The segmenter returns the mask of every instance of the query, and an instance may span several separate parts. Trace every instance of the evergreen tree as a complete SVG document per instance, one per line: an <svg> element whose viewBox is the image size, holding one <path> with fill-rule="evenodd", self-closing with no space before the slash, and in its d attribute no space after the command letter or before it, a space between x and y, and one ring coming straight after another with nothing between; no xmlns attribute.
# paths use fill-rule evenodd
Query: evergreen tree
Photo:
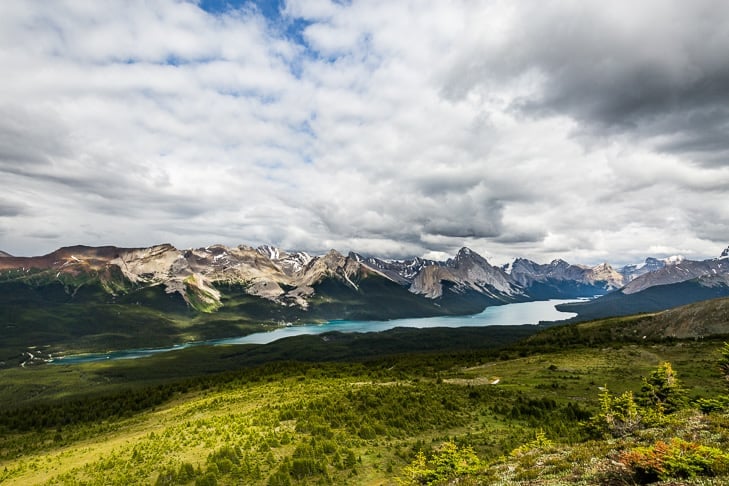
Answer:
<svg viewBox="0 0 729 486"><path fill-rule="evenodd" d="M657 369L651 372L649 376L643 378L643 383L639 397L640 404L646 407L655 407L660 413L670 414L686 406L687 398L686 392L677 378L669 362L664 362L659 365Z"/></svg>
<svg viewBox="0 0 729 486"><path fill-rule="evenodd" d="M721 372L726 380L729 381L729 343L725 342L721 350L721 357L719 361L719 367Z"/></svg>

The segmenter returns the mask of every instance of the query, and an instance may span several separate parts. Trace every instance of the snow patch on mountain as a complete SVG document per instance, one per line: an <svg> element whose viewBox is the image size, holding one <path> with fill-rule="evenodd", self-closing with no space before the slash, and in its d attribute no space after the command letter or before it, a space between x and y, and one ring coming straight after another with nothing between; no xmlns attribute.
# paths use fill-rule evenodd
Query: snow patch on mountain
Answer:
<svg viewBox="0 0 729 486"><path fill-rule="evenodd" d="M725 249L724 249L719 258L720 259L729 259L729 246Z"/></svg>

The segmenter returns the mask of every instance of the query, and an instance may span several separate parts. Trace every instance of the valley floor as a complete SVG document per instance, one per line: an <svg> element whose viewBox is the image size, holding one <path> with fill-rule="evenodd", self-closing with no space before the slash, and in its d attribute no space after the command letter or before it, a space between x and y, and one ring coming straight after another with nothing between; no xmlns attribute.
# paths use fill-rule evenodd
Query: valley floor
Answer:
<svg viewBox="0 0 729 486"><path fill-rule="evenodd" d="M0 397L6 405L12 404L11 394L28 392L20 384L31 382L49 399L24 398L0 414L0 483L9 485L58 484L405 484L461 478L460 484L633 484L616 481L631 479L620 459L637 447L677 439L725 451L729 443L729 415L719 410L706 414L690 407L659 428L649 428L628 436L606 439L591 438L583 424L599 411L599 388L605 386L614 394L641 389L641 378L662 362L670 362L693 399L719 396L728 390L718 370L721 341L692 341L669 344L623 345L528 354L505 350L496 355L486 353L414 355L354 363L275 363L180 381L138 384L126 391L127 384L108 385L113 366L102 364L2 370ZM724 484L727 470L703 484ZM76 382L77 396L67 390L68 380ZM225 353L225 349L210 349L209 353Z"/></svg>

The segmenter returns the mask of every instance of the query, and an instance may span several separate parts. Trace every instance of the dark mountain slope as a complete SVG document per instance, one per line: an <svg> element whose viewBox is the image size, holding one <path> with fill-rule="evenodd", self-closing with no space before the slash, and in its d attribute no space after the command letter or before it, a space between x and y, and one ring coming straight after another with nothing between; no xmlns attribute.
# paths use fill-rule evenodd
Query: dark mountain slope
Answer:
<svg viewBox="0 0 729 486"><path fill-rule="evenodd" d="M698 279L665 285L653 286L639 292L627 294L620 290L589 301L557 305L558 310L569 312L574 312L579 315L571 321L582 321L613 316L624 316L634 314L660 311L700 301L729 296L729 284L722 278L703 277Z"/></svg>

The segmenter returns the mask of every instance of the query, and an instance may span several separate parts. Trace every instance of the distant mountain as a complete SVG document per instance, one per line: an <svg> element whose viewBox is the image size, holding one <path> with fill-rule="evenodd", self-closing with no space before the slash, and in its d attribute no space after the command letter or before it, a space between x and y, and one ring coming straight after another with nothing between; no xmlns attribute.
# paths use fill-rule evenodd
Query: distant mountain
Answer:
<svg viewBox="0 0 729 486"><path fill-rule="evenodd" d="M724 249L719 258L720 259L729 259L729 246L725 249Z"/></svg>
<svg viewBox="0 0 729 486"><path fill-rule="evenodd" d="M502 270L489 264L487 260L468 248L464 247L456 254L455 258L447 260L445 264L425 266L412 281L411 291L432 298L440 298L446 289L458 293L466 293L471 291L491 297L511 301L518 297L526 297L525 291Z"/></svg>
<svg viewBox="0 0 729 486"><path fill-rule="evenodd" d="M591 301L558 306L560 310L575 312L579 314L578 320L592 319L646 312L655 312L690 303L729 295L729 247L717 258L700 261L688 260L681 256L675 256L660 260L649 257L642 266L624 266L622 272L628 280L625 286L616 291Z"/></svg>
<svg viewBox="0 0 729 486"><path fill-rule="evenodd" d="M698 262L678 259L646 262L640 275L621 287L625 276L606 263L591 267L557 260L545 265L521 258L504 267L495 266L466 246L445 262L424 259L388 260L352 253L346 256L334 250L318 256L266 246L254 247L213 245L203 248L180 250L167 243L146 248L133 248L73 246L61 248L47 255L31 257L0 256L0 313L4 336L0 343L0 363L25 362L21 355L32 349L90 350L166 346L186 341L239 336L287 324L343 319L374 320L478 313L488 306L553 298L602 297L559 308L579 313L579 319L658 311L687 303L729 295L729 250L719 258Z"/></svg>
<svg viewBox="0 0 729 486"><path fill-rule="evenodd" d="M591 267L580 265L574 265L560 259L554 260L548 264L539 264L528 259L519 258L501 268L510 275L512 279L525 289L526 293L536 299L590 297L603 294L621 287L623 280L623 276L606 263Z"/></svg>
<svg viewBox="0 0 729 486"><path fill-rule="evenodd" d="M469 248L464 247L460 249L454 258L441 262L418 258L403 261L391 260L387 261L372 257L366 257L352 252L349 256L372 270L380 272L400 284L408 287L411 292L433 299L440 299L449 292L464 295L470 293L480 294L497 302L508 302L517 299L522 300L527 297L523 288L501 269L492 265L484 258Z"/></svg>
<svg viewBox="0 0 729 486"><path fill-rule="evenodd" d="M270 246L251 247L243 245L234 248L218 245L180 251L167 243L147 248L88 247L80 246L62 248L50 254L37 257L5 257L0 260L0 284L20 283L33 288L59 285L72 301L79 289L93 285L101 289L100 299L129 299L154 287L169 296L177 296L190 308L199 312L214 313L226 306L243 310L236 302L240 296L255 297L256 316L265 319L297 319L307 315L311 318L359 318L382 319L417 316L475 313L490 305L529 299L522 289L503 272L469 249L463 248L454 259L443 262L416 259L399 262L368 258L353 253L345 256L334 250L318 257L302 252L289 252Z"/></svg>
<svg viewBox="0 0 729 486"><path fill-rule="evenodd" d="M618 271L624 276L624 282L627 283L640 276L650 272L658 270L664 267L666 263L664 260L651 257L647 257L643 263L637 264L631 264L623 267Z"/></svg>
<svg viewBox="0 0 729 486"><path fill-rule="evenodd" d="M650 272L644 274L630 281L621 291L625 294L633 294L654 286L672 284L694 279L704 276L720 275L729 274L729 260L725 259L715 259L699 261L683 260L666 264L662 267Z"/></svg>
<svg viewBox="0 0 729 486"><path fill-rule="evenodd" d="M418 258L406 260L384 260L374 257L365 257L357 253L352 252L348 255L353 259L374 270L380 272L395 281L404 285L410 285L418 274L422 272L425 267L439 265L436 261Z"/></svg>
<svg viewBox="0 0 729 486"><path fill-rule="evenodd" d="M155 289L154 304L166 308L179 301L195 312L215 313L224 308L231 312L255 311L250 317L267 320L358 318L387 319L397 317L475 313L490 305L543 299L605 296L581 308L591 315L666 308L675 298L686 304L685 297L675 297L669 288L652 290L650 300L643 291L689 281L690 296L717 295L729 274L729 247L720 258L699 262L676 258L661 260L649 258L641 265L626 266L618 272L607 262L593 267L572 264L559 259L544 265L519 257L507 266L496 267L470 248L461 248L454 257L443 262L418 258L406 260L386 260L354 253L345 256L335 250L319 256L287 251L267 245L257 247L212 245L204 248L178 250L168 243L147 248L133 248L72 246L39 257L15 257L5 254L0 259L0 284L22 284L32 288L59 286L71 301L78 295L90 295L90 288L97 288L96 300L130 301ZM160 300L162 294L170 298Z"/></svg>
<svg viewBox="0 0 729 486"><path fill-rule="evenodd" d="M623 289L613 292L590 301L558 305L557 309L567 312L574 312L578 314L578 318L572 319L581 321L609 317L661 311L675 307L705 300L729 296L729 274L721 275L706 275L689 280L666 284L650 286L639 291L628 293Z"/></svg>
<svg viewBox="0 0 729 486"><path fill-rule="evenodd" d="M0 258L8 257L12 257L12 255L3 251L0 250Z"/></svg>

